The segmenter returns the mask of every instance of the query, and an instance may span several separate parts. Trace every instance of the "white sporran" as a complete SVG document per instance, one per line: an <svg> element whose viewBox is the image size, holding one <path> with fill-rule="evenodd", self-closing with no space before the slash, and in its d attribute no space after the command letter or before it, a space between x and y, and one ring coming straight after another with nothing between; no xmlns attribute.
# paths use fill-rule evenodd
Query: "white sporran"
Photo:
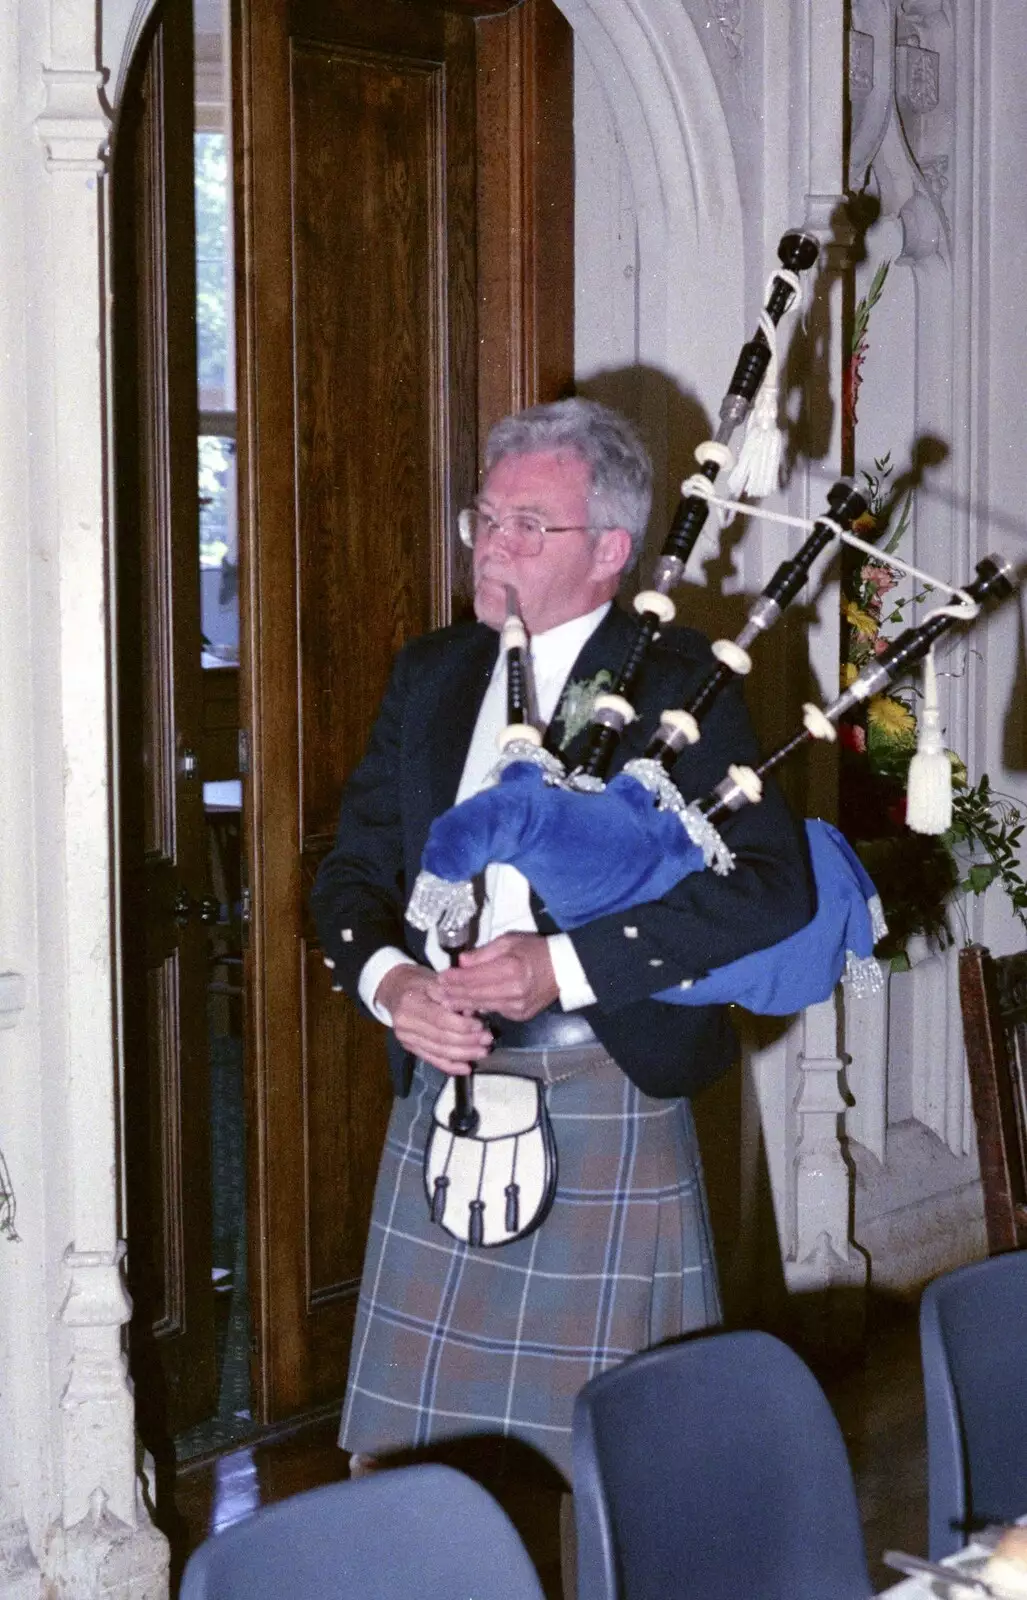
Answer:
<svg viewBox="0 0 1027 1600"><path fill-rule="evenodd" d="M557 1184L557 1161L555 1140L545 1101L543 1083L533 1078L477 1070L473 1076L473 1101L478 1120L473 1133L454 1134L449 1123L455 1107L455 1080L450 1077L436 1098L423 1167L425 1189L431 1218L457 1239L475 1246L496 1247L527 1235L540 1225L551 1207Z"/></svg>

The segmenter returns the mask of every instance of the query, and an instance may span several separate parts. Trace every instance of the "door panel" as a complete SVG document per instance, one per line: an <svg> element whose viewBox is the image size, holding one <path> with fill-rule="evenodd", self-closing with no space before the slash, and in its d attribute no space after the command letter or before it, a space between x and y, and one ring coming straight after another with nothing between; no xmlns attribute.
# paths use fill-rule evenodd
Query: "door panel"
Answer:
<svg viewBox="0 0 1027 1600"><path fill-rule="evenodd" d="M545 277L534 230L498 255L485 295L478 276L478 212L499 183L481 152L494 139L513 146L490 215L511 217L545 165L522 161L525 129L541 137L535 113L481 120L482 27L505 28L504 72L538 72L523 52L536 35L500 16L483 23L451 6L383 0L302 0L289 10L274 0L246 0L238 37L239 261L243 620L242 707L253 754L244 807L253 909L247 964L251 1035L252 1203L257 1342L254 1381L259 1416L268 1421L339 1397L343 1386L375 1173L390 1100L383 1031L332 990L305 907L314 871L333 837L340 787L362 753L393 655L405 639L449 619L455 586L454 515L474 492L481 408L479 349L484 341L495 394L535 398L541 370L535 346L544 319L520 316L528 276ZM565 260L548 284L561 328L557 350L569 350L572 292ZM570 183L553 235L570 228ZM561 127L552 147L569 152L569 128Z"/></svg>
<svg viewBox="0 0 1027 1600"><path fill-rule="evenodd" d="M168 0L125 94L114 154L115 320L119 634L118 653L128 1271L133 1300L132 1355L143 1435L153 1447L216 1410L212 1252L207 1009L209 939L198 912L209 883L199 755L203 726L198 540L196 367L192 152L192 15L189 0Z"/></svg>
<svg viewBox="0 0 1027 1600"><path fill-rule="evenodd" d="M569 392L574 368L573 35L555 3L521 5L502 17L482 18L477 27L478 210L477 227L479 328L479 420L482 438L499 417L540 400L556 399Z"/></svg>
<svg viewBox="0 0 1027 1600"><path fill-rule="evenodd" d="M448 582L444 521L448 489L444 452L432 446L449 434L445 403L447 289L444 240L439 227L445 141L441 72L437 64L319 50L302 43L292 53L294 176L294 273L299 593L302 808L304 836L329 832L338 802L338 756L349 769L367 736L367 703L374 704L398 644L444 612ZM347 193L340 197L332 171L344 156ZM366 433L375 443L370 452L352 448ZM325 614L324 595L340 600Z"/></svg>

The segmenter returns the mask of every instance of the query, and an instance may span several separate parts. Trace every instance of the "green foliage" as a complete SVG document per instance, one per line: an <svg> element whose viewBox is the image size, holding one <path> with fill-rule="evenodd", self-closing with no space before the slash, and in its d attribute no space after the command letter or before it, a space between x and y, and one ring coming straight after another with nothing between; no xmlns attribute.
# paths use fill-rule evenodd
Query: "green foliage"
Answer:
<svg viewBox="0 0 1027 1600"><path fill-rule="evenodd" d="M956 857L964 860L963 875L958 884L961 893L979 895L997 882L1005 892L1016 916L1027 930L1027 882L1023 877L1018 846L1024 830L1024 821L1020 809L1007 797L992 790L988 775L984 774L975 786L957 789L953 798L953 824L946 838Z"/></svg>
<svg viewBox="0 0 1027 1600"><path fill-rule="evenodd" d="M866 335L870 314L881 296L891 263L890 260L882 263L877 269L872 280L867 296L859 301L855 310L852 336L850 344L850 352L855 355L862 346Z"/></svg>
<svg viewBox="0 0 1027 1600"><path fill-rule="evenodd" d="M953 942L945 907L958 886L959 872L951 852L942 838L902 831L891 836L857 841L855 848L878 890L888 925L888 934L876 947L878 956L900 971L908 967L907 945L914 936L921 935L943 949Z"/></svg>

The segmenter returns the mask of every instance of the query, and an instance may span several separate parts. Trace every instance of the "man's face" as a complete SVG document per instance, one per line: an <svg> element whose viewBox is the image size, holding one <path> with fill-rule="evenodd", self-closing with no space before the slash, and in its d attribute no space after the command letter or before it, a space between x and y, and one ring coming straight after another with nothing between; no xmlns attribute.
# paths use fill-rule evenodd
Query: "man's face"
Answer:
<svg viewBox="0 0 1027 1600"><path fill-rule="evenodd" d="M504 457L490 470L478 499L479 507L498 521L515 511L534 513L546 526L583 530L547 534L540 554L528 557L511 555L502 534L486 533L477 540L474 550L475 612L478 620L498 630L506 614L506 585L511 585L517 593L521 615L530 634L537 634L586 613L614 595L630 549L630 538L623 529L588 534L590 469L574 451L541 451Z"/></svg>

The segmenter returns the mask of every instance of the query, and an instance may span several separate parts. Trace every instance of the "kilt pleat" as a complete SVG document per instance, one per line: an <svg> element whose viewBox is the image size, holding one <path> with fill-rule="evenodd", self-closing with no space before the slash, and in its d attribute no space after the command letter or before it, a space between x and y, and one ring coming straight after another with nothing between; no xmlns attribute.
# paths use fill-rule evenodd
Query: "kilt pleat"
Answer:
<svg viewBox="0 0 1027 1600"><path fill-rule="evenodd" d="M445 1080L442 1072L419 1062L409 1097L394 1104L379 1170L356 1321L339 1442L346 1450L379 1455L481 1434L511 1436L536 1449L570 1479L572 1407L575 1395L587 1380L638 1350L720 1321L720 1304L700 1157L689 1102L647 1098L598 1047L594 1067L545 1088L558 1151L558 1186L553 1208L542 1226L525 1238L490 1250L463 1245L429 1220L421 1167L434 1101Z"/></svg>

